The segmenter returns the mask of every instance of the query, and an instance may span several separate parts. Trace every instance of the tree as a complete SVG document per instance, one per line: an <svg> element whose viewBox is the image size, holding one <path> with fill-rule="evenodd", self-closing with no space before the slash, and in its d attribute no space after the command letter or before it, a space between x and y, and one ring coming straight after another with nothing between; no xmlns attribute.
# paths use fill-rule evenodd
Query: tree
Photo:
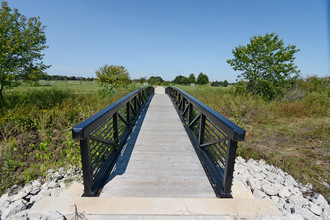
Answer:
<svg viewBox="0 0 330 220"><path fill-rule="evenodd" d="M196 83L196 79L194 74L192 72L189 76L188 81L189 79L189 83Z"/></svg>
<svg viewBox="0 0 330 220"><path fill-rule="evenodd" d="M32 84L36 82L45 75L44 70L48 68L49 66L43 64L42 60L44 55L40 53L49 46L46 46L45 26L42 26L39 17L32 17L28 19L23 15L20 14L17 9L10 9L6 1L1 3L0 14L0 95L1 99L0 104L4 104L3 91L4 87L10 87L18 85L19 80L27 81Z"/></svg>
<svg viewBox="0 0 330 220"><path fill-rule="evenodd" d="M107 64L97 70L96 73L97 78L98 76L98 81L101 86L110 86L114 88L124 86L128 84L130 84L130 79L129 74L126 68L123 66L110 65L110 66Z"/></svg>
<svg viewBox="0 0 330 220"><path fill-rule="evenodd" d="M145 77L140 77L137 81L142 84L143 83L147 82L147 78Z"/></svg>
<svg viewBox="0 0 330 220"><path fill-rule="evenodd" d="M198 76L196 83L196 84L201 85L203 85L209 83L209 81L208 76L204 74L201 72Z"/></svg>
<svg viewBox="0 0 330 220"><path fill-rule="evenodd" d="M230 83L226 80L224 80L223 85L223 87L227 87L229 84Z"/></svg>
<svg viewBox="0 0 330 220"><path fill-rule="evenodd" d="M175 76L177 77L173 80L173 83L177 84L181 84L185 85L189 84L189 79L187 77L180 75L179 76Z"/></svg>
<svg viewBox="0 0 330 220"><path fill-rule="evenodd" d="M300 50L294 45L289 45L285 48L283 40L279 40L278 34L273 33L262 36L258 35L254 36L250 39L250 43L245 46L239 46L232 50L235 59L228 59L227 62L232 66L235 71L244 71L237 77L241 77L247 81L245 91L250 92L254 95L259 94L269 99L273 99L285 93L285 88L290 87L297 78L300 71L294 63L295 58L294 54ZM244 85L241 82L240 85Z"/></svg>
<svg viewBox="0 0 330 220"><path fill-rule="evenodd" d="M159 84L163 83L164 80L159 76L152 76L148 79L148 83L152 85L161 85Z"/></svg>

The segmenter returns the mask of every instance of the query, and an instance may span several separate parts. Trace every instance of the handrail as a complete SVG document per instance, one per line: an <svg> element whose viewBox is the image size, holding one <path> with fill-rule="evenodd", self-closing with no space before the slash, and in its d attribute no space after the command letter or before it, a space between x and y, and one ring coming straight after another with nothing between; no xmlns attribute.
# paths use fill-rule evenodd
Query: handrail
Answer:
<svg viewBox="0 0 330 220"><path fill-rule="evenodd" d="M179 115L184 124L188 134L193 144L199 158L206 172L210 178L213 187L218 197L231 197L231 190L236 152L238 141L244 141L245 137L245 130L240 127L226 118L197 99L180 89L174 86L170 86L165 89L165 93L171 97Z"/></svg>
<svg viewBox="0 0 330 220"><path fill-rule="evenodd" d="M72 134L74 139L80 139L80 144L84 184L84 196L95 196L98 192L108 174L112 169L124 144L126 141L131 130L143 108L144 104L148 101L150 96L154 93L154 88L150 86L145 86L129 94L105 108L89 118L72 128Z"/></svg>

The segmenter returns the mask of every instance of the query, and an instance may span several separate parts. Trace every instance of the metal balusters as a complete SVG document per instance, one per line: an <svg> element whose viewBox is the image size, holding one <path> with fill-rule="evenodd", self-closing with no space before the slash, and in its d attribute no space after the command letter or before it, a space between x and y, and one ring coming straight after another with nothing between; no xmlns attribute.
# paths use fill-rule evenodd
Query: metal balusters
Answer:
<svg viewBox="0 0 330 220"><path fill-rule="evenodd" d="M176 108L183 122L202 164L213 183L213 185L218 196L227 198L230 197L234 167L237 145L237 141L243 141L245 138L245 130L244 130L195 98L176 87L172 86L165 89L166 93L171 97ZM185 106L187 101L187 109Z"/></svg>
<svg viewBox="0 0 330 220"><path fill-rule="evenodd" d="M96 196L105 178L112 169L125 142L138 116L142 109L144 104L148 101L150 96L154 93L154 88L150 86L146 86L137 90L126 96L77 125L72 130L73 137L80 140L81 153L84 184L84 196Z"/></svg>

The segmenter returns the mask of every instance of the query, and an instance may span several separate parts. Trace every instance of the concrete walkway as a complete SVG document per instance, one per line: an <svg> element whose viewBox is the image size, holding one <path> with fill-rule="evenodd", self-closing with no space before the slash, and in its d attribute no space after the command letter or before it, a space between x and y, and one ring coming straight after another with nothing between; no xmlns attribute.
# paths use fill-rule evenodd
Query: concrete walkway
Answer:
<svg viewBox="0 0 330 220"><path fill-rule="evenodd" d="M222 219L226 220L233 219L255 219L261 216L266 215L270 216L279 215L278 209L272 205L270 199L242 198L225 199L213 198L147 198L125 197L115 197L109 198L101 197L81 197L83 190L83 184L74 183L71 187L60 194L59 197L45 197L34 205L29 212L29 217L34 218L49 212L58 211L63 214L69 219L73 219L78 214L83 216L90 220L97 219L140 219L164 219L162 220L179 219L181 220L192 219L217 220ZM78 213L74 213L76 209Z"/></svg>
<svg viewBox="0 0 330 220"><path fill-rule="evenodd" d="M140 119L140 123L132 134L115 167L107 183L101 192L100 197L139 197L176 198L180 197L187 198L216 198L215 194L205 173L179 117L169 97L164 92L164 87L157 87L146 114L141 116L143 120Z"/></svg>

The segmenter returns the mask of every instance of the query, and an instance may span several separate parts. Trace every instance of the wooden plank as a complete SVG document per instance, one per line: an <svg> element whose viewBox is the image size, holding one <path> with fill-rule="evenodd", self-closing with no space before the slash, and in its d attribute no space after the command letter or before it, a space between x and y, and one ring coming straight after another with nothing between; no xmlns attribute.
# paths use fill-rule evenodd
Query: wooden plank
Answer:
<svg viewBox="0 0 330 220"><path fill-rule="evenodd" d="M155 94L150 104L147 113L141 116L142 121L138 121L137 127L130 136L126 148L122 152L115 167L101 193L99 197L177 197L182 198L186 197L191 198L214 198L215 194L203 169L192 145L172 103L167 95L163 94Z"/></svg>

